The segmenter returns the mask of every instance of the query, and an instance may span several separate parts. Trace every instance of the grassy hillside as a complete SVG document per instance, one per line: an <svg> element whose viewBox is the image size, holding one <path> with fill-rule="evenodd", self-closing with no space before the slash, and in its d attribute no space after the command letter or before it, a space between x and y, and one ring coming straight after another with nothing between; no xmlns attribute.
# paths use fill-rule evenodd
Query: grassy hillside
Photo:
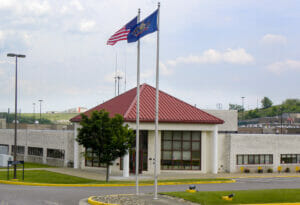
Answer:
<svg viewBox="0 0 300 205"><path fill-rule="evenodd" d="M42 113L41 117L44 119L47 119L53 122L68 121L73 117L79 114L77 113L52 113L54 114L50 113ZM22 113L21 116L28 117L33 117L33 113ZM37 114L36 112L35 117L37 120L40 119L40 115L39 113Z"/></svg>
<svg viewBox="0 0 300 205"><path fill-rule="evenodd" d="M245 111L244 114L241 110L239 113L239 119L250 119L264 117L271 117L281 115L281 113L300 113L300 99L288 99L283 102L283 103L279 105L275 105L268 108L262 109L257 109Z"/></svg>

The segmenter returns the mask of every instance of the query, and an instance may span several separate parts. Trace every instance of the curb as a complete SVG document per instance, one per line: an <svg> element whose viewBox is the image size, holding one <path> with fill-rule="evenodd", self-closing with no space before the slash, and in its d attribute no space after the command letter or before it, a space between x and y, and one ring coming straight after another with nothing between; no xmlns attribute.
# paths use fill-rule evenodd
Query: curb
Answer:
<svg viewBox="0 0 300 205"><path fill-rule="evenodd" d="M240 204L243 205L300 205L300 203L298 202L294 203L271 203L257 204Z"/></svg>
<svg viewBox="0 0 300 205"><path fill-rule="evenodd" d="M54 184L40 183L22 182L8 181L4 180L0 180L0 183L4 184L17 185L39 186L48 186L67 187L110 187L129 186L135 186L135 184ZM234 183L237 181L232 179L233 180L225 181L206 181L182 182L159 182L158 185L177 185L196 184L213 184L230 183ZM139 186L152 186L155 184L151 183L147 184L140 183Z"/></svg>
<svg viewBox="0 0 300 205"><path fill-rule="evenodd" d="M223 177L221 178L227 179L227 178L231 179L235 179L250 178L300 178L300 176L298 175L294 176L248 176L232 177Z"/></svg>
<svg viewBox="0 0 300 205"><path fill-rule="evenodd" d="M93 200L93 198L96 196L92 196L88 198L88 204L95 205L116 205L118 204L113 204L101 202Z"/></svg>

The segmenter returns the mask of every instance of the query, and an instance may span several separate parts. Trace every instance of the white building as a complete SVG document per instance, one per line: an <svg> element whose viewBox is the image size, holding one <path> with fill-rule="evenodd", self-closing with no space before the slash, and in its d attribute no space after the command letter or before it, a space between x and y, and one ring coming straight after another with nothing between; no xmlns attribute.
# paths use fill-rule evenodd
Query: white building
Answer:
<svg viewBox="0 0 300 205"><path fill-rule="evenodd" d="M187 172L206 173L231 172L240 172L241 168L248 169L252 172L256 171L259 167L266 171L271 168L275 172L280 166L283 171L287 168L293 171L300 167L300 135L288 134L281 135L269 134L237 134L237 112L230 110L207 110L203 111L178 99L160 91L158 158L159 172L174 172L183 173ZM70 166L74 163L74 168L91 169L105 169L99 162L98 157L93 155L89 149L86 150L76 142L77 132L80 120L80 114L70 120L74 123L74 130L37 130L33 127L18 130L18 159L62 166ZM154 172L154 133L155 88L143 83L140 90L140 165L139 169L141 173L150 174ZM134 88L84 113L88 116L92 111L106 109L112 116L117 113L122 115L127 123L132 129L136 129L136 89ZM127 176L135 171L135 153L133 148L129 155L115 161L112 166L112 173ZM5 122L0 129L0 154L13 154L14 133L12 129L5 129ZM87 151L89 155L83 155L83 153Z"/></svg>

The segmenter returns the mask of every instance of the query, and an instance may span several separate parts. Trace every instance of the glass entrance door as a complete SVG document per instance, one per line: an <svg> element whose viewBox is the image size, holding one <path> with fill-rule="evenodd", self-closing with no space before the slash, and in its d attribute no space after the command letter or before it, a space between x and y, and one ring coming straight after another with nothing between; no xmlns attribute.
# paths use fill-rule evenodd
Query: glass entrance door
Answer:
<svg viewBox="0 0 300 205"><path fill-rule="evenodd" d="M148 169L148 131L140 131L139 142L139 173L142 173L142 171L147 171ZM135 173L136 168L135 163L136 165L136 153L135 144L133 144L131 149L130 152L130 173Z"/></svg>

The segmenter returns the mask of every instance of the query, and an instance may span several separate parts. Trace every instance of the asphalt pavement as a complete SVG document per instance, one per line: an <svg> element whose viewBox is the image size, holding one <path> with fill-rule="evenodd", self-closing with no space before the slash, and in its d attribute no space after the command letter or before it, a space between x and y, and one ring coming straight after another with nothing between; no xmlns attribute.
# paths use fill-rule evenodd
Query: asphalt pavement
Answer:
<svg viewBox="0 0 300 205"><path fill-rule="evenodd" d="M112 194L135 194L135 186L127 187L52 187L30 186L10 185L0 184L0 205L77 205L81 199L91 196L96 196ZM288 178L246 178L236 179L237 183L211 184L207 184L195 185L199 191L212 191L235 190L272 189L287 189L300 188L300 178L286 177ZM188 188L188 185L171 185L167 186L159 186L159 192L184 191ZM140 186L140 193L153 193L153 186Z"/></svg>

